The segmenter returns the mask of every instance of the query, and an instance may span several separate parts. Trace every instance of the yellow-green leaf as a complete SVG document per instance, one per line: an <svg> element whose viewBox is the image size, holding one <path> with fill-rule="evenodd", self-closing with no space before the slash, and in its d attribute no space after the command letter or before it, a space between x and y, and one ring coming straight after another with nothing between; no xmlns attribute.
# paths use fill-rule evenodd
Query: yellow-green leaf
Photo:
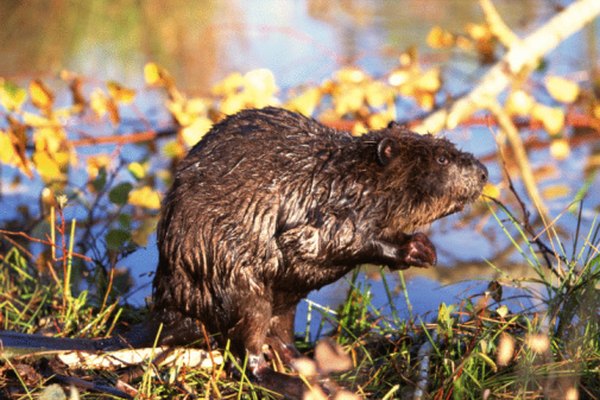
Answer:
<svg viewBox="0 0 600 400"><path fill-rule="evenodd" d="M158 222L158 217L153 216L144 219L139 227L132 232L131 237L134 243L140 246L144 246L144 247L148 245L148 238L156 231L156 227Z"/></svg>
<svg viewBox="0 0 600 400"><path fill-rule="evenodd" d="M133 162L128 165L128 170L136 180L140 180L144 178L146 175L146 170L147 168L145 166L138 162Z"/></svg>
<svg viewBox="0 0 600 400"><path fill-rule="evenodd" d="M27 92L24 88L19 87L13 83L0 78L0 103L6 110L11 111L17 111L21 108L27 97Z"/></svg>

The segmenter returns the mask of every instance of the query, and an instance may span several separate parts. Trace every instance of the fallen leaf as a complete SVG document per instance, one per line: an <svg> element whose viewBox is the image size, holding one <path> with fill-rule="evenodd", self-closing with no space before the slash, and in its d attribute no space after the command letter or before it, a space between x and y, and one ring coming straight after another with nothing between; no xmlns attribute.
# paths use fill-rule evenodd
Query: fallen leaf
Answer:
<svg viewBox="0 0 600 400"><path fill-rule="evenodd" d="M509 364L513 357L515 348L515 340L510 334L504 333L501 334L497 348L496 359L496 364L499 366L505 366Z"/></svg>
<svg viewBox="0 0 600 400"><path fill-rule="evenodd" d="M318 368L323 374L327 374L331 372L342 372L352 368L352 361L348 354L343 349L341 346L328 337L319 341L315 349L315 360L318 366Z"/></svg>

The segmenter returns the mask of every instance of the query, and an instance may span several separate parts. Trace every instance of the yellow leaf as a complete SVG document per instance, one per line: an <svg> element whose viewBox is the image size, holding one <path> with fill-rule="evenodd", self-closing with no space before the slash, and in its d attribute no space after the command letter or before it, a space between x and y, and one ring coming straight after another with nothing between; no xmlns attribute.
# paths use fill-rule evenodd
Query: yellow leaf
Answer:
<svg viewBox="0 0 600 400"><path fill-rule="evenodd" d="M424 73L416 80L415 85L418 89L425 91L433 93L438 91L441 86L441 76L439 68L432 68Z"/></svg>
<svg viewBox="0 0 600 400"><path fill-rule="evenodd" d="M130 104L134 100L136 93L133 89L126 88L118 83L113 81L108 81L107 86L110 96L117 102L126 104Z"/></svg>
<svg viewBox="0 0 600 400"><path fill-rule="evenodd" d="M435 104L435 97L432 93L428 92L424 92L420 91L420 92L415 93L415 98L420 106L425 110L432 110Z"/></svg>
<svg viewBox="0 0 600 400"><path fill-rule="evenodd" d="M148 85L157 85L161 79L158 65L154 63L147 63L144 67L144 76L145 80Z"/></svg>
<svg viewBox="0 0 600 400"><path fill-rule="evenodd" d="M258 69L250 71L244 75L244 89L243 94L245 98L245 106L260 108L270 105L276 105L278 102L274 96L278 89L276 85L273 73L267 69Z"/></svg>
<svg viewBox="0 0 600 400"><path fill-rule="evenodd" d="M365 93L365 97L368 104L372 107L380 107L389 102L393 97L393 93L383 82L379 81L375 81L370 83L366 86Z"/></svg>
<svg viewBox="0 0 600 400"><path fill-rule="evenodd" d="M287 103L286 108L300 113L306 116L312 116L321 98L321 92L320 88L313 87L305 90L299 95L294 97Z"/></svg>
<svg viewBox="0 0 600 400"><path fill-rule="evenodd" d="M492 35L488 25L486 24L482 24L468 23L465 28L468 35L472 38L476 40L485 40L490 39Z"/></svg>
<svg viewBox="0 0 600 400"><path fill-rule="evenodd" d="M173 116L181 126L185 126L189 125L192 121L193 117L185 111L185 104L181 101L176 101L166 100L166 106ZM182 98L178 100L183 100Z"/></svg>
<svg viewBox="0 0 600 400"><path fill-rule="evenodd" d="M454 35L438 26L434 26L429 33L426 40L428 45L432 48L437 49L446 48L450 47L454 45Z"/></svg>
<svg viewBox="0 0 600 400"><path fill-rule="evenodd" d="M212 93L218 96L229 96L236 93L243 87L244 83L244 78L239 72L235 72L230 74L225 78L212 87Z"/></svg>
<svg viewBox="0 0 600 400"><path fill-rule="evenodd" d="M398 69L394 71L388 76L388 83L393 86L400 86L408 82L411 77L411 72L405 69Z"/></svg>
<svg viewBox="0 0 600 400"><path fill-rule="evenodd" d="M500 197L501 190L498 186L488 182L485 185L482 192L482 196L485 196L496 199Z"/></svg>
<svg viewBox="0 0 600 400"><path fill-rule="evenodd" d="M545 81L545 85L547 90L552 97L556 100L560 102L569 104L575 101L578 96L580 91L579 87L576 83L561 77L555 76L549 76Z"/></svg>
<svg viewBox="0 0 600 400"><path fill-rule="evenodd" d="M159 193L155 190L149 186L144 186L140 188L129 191L128 203L132 205L155 210L159 209L161 201Z"/></svg>
<svg viewBox="0 0 600 400"><path fill-rule="evenodd" d="M87 170L90 181L96 178L100 169L105 168L111 163L111 157L104 154L91 156L87 158Z"/></svg>
<svg viewBox="0 0 600 400"><path fill-rule="evenodd" d="M60 150L66 138L66 134L64 130L54 128L42 127L34 130L33 139L36 150L44 150L53 156L57 152Z"/></svg>
<svg viewBox="0 0 600 400"><path fill-rule="evenodd" d="M354 126L352 130L352 135L356 136L360 136L368 132L368 128L361 122L359 120Z"/></svg>
<svg viewBox="0 0 600 400"><path fill-rule="evenodd" d="M0 163L5 164L12 165L16 160L16 156L9 133L4 131L0 130Z"/></svg>
<svg viewBox="0 0 600 400"><path fill-rule="evenodd" d="M569 195L571 190L569 186L561 184L553 185L544 188L542 193L545 198L549 199L553 199L565 197Z"/></svg>
<svg viewBox="0 0 600 400"><path fill-rule="evenodd" d="M367 75L361 69L354 67L346 67L339 70L335 73L335 77L337 81L344 83L360 83L367 79Z"/></svg>
<svg viewBox="0 0 600 400"><path fill-rule="evenodd" d="M505 305L500 305L496 310L496 311L501 318L504 318L509 312L509 310L507 306Z"/></svg>
<svg viewBox="0 0 600 400"><path fill-rule="evenodd" d="M163 149L163 153L169 158L173 158L178 159L183 158L186 154L187 150L180 140L171 140L164 145Z"/></svg>
<svg viewBox="0 0 600 400"><path fill-rule="evenodd" d="M399 57L399 64L403 67L412 67L416 66L418 59L418 51L416 47L417 46L410 46L409 48L402 53Z"/></svg>
<svg viewBox="0 0 600 400"><path fill-rule="evenodd" d="M107 96L101 89L97 88L90 94L90 106L97 116L101 118L105 115L108 109L107 101L108 102Z"/></svg>
<svg viewBox="0 0 600 400"><path fill-rule="evenodd" d="M220 107L220 111L226 115L232 115L245 108L246 103L245 102L245 95L237 93L239 94L229 96L224 99L221 103Z"/></svg>
<svg viewBox="0 0 600 400"><path fill-rule="evenodd" d="M550 148L550 152L553 157L558 160L564 160L568 158L570 154L570 146L568 140L564 138L556 138L551 141Z"/></svg>
<svg viewBox="0 0 600 400"><path fill-rule="evenodd" d="M507 113L510 115L525 116L529 115L534 104L535 103L533 97L526 92L522 90L516 90L511 92L506 102L505 108Z"/></svg>
<svg viewBox="0 0 600 400"><path fill-rule="evenodd" d="M182 137L185 143L189 147L191 147L201 140L204 135L209 131L213 124L209 118L203 117L199 117L194 120L192 124L186 127L182 131Z"/></svg>
<svg viewBox="0 0 600 400"><path fill-rule="evenodd" d="M47 182L60 179L62 175L60 168L57 162L52 158L44 151L36 151L33 156L33 161L36 167L37 172L38 172L43 180Z"/></svg>
<svg viewBox="0 0 600 400"><path fill-rule="evenodd" d="M596 104L593 109L593 113L594 117L600 119L600 104Z"/></svg>
<svg viewBox="0 0 600 400"><path fill-rule="evenodd" d="M196 115L202 115L206 116L209 111L211 104L211 100L204 98L190 98L186 103L186 109L188 113Z"/></svg>
<svg viewBox="0 0 600 400"><path fill-rule="evenodd" d="M270 96L274 94L278 89L275 82L275 78L272 72L268 69L258 69L247 72L244 76L244 82L247 88L250 88L259 93L264 93Z"/></svg>
<svg viewBox="0 0 600 400"><path fill-rule="evenodd" d="M52 107L54 100L54 96L52 93L41 80L37 79L30 83L29 88L31 99L33 104L39 109L43 111L50 111Z"/></svg>
<svg viewBox="0 0 600 400"><path fill-rule="evenodd" d="M144 67L144 77L147 84L151 86L155 86L171 88L173 85L173 80L167 70L160 66L155 63L149 62Z"/></svg>
<svg viewBox="0 0 600 400"><path fill-rule="evenodd" d="M368 120L368 124L370 128L376 130L386 128L388 125L392 120L392 119L389 114L385 113L377 113L371 115Z"/></svg>
<svg viewBox="0 0 600 400"><path fill-rule="evenodd" d="M335 109L338 116L343 116L347 114L356 112L364 105L364 90L356 85L344 85L340 86L339 90L333 98Z"/></svg>
<svg viewBox="0 0 600 400"><path fill-rule="evenodd" d="M532 116L537 120L541 121L546 131L551 135L555 135L559 134L562 130L564 126L565 120L565 116L563 111L559 108L549 107L538 103L533 106L532 111Z"/></svg>

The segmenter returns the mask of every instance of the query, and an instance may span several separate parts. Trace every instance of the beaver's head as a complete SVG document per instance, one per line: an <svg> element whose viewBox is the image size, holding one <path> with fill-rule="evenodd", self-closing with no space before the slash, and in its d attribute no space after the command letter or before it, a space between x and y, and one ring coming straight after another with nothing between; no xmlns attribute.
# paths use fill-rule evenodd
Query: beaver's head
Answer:
<svg viewBox="0 0 600 400"><path fill-rule="evenodd" d="M444 138L438 138L431 135L421 135L411 132L404 131L398 134L392 134L380 140L378 144L378 152L379 158L385 169L384 179L388 190L395 190L402 193L401 207L405 209L404 219L408 221L406 229L415 228L461 210L467 205L479 197L488 178L487 168L471 154L457 149L453 143Z"/></svg>

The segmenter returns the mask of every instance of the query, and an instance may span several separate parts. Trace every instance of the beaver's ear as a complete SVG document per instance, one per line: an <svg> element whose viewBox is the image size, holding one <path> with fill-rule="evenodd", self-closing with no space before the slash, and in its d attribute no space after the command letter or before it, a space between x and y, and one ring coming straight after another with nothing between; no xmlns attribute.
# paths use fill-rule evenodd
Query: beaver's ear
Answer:
<svg viewBox="0 0 600 400"><path fill-rule="evenodd" d="M397 122L392 120L392 121L389 122L387 126L387 129L403 129L404 127L404 126Z"/></svg>
<svg viewBox="0 0 600 400"><path fill-rule="evenodd" d="M399 148L398 144L396 140L391 138L384 138L378 143L377 150L378 160L380 164L384 166L388 164L393 157L397 156Z"/></svg>

